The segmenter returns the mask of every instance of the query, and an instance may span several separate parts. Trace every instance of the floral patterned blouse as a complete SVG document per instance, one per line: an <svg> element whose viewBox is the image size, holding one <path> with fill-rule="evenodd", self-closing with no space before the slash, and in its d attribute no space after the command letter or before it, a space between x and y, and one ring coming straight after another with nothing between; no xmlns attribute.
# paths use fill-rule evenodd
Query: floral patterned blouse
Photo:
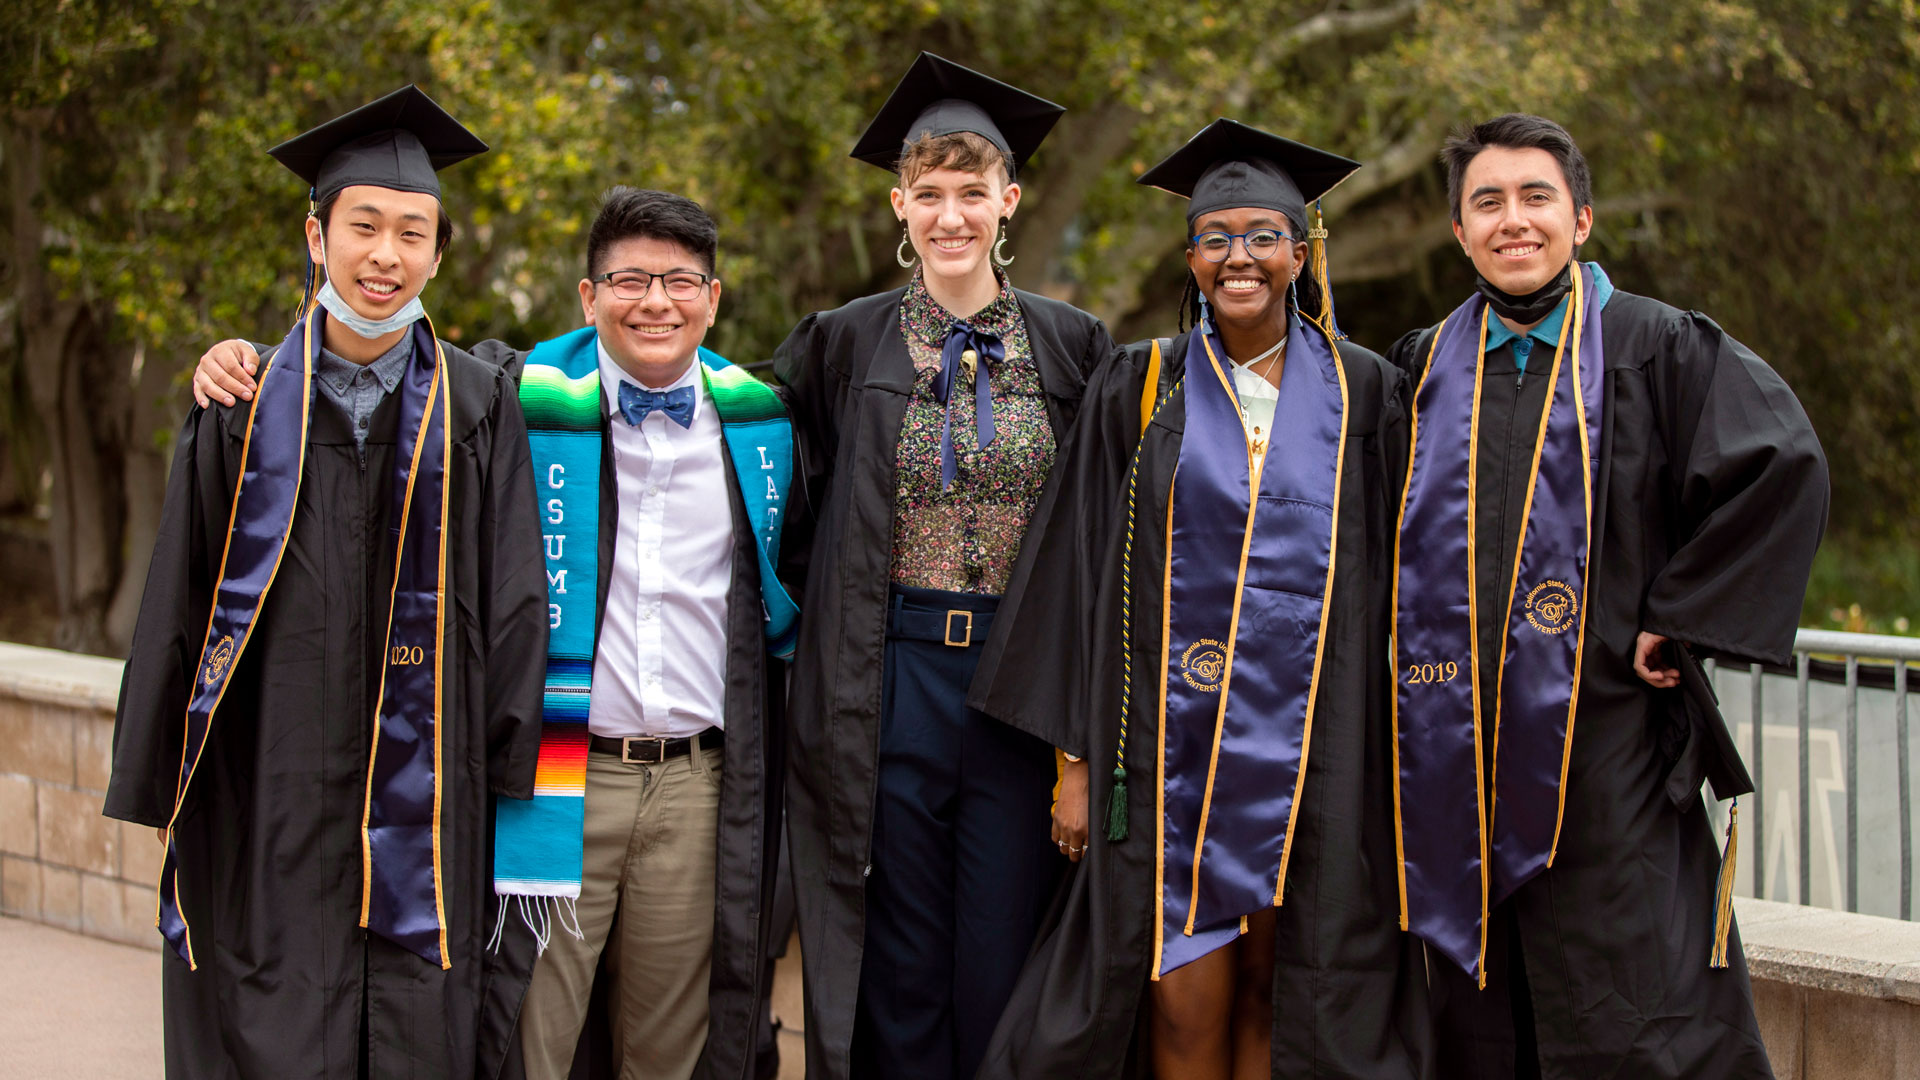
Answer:
<svg viewBox="0 0 1920 1080"><path fill-rule="evenodd" d="M897 481L891 560L891 581L908 586L990 595L1003 593L1056 450L1040 378L1019 305L1003 274L999 297L966 321L976 330L1001 337L1006 358L998 364L979 363L989 375L996 438L983 450L978 447L974 377L962 369L951 392L951 437L958 465L952 485L942 490L940 442L944 408L935 397L932 384L940 368L944 343L956 318L934 300L917 272L903 297L900 324L916 374L896 451Z"/></svg>

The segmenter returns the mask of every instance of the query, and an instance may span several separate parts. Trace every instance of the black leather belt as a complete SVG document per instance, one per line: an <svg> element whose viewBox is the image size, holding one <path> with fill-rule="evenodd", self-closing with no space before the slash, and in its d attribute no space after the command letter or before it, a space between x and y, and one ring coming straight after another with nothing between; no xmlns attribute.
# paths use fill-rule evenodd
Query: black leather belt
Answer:
<svg viewBox="0 0 1920 1080"><path fill-rule="evenodd" d="M710 728L697 736L680 738L638 737L615 738L592 734L589 741L591 751L615 756L625 764L659 764L669 759L685 756L696 741L704 750L724 746L724 730L717 728Z"/></svg>

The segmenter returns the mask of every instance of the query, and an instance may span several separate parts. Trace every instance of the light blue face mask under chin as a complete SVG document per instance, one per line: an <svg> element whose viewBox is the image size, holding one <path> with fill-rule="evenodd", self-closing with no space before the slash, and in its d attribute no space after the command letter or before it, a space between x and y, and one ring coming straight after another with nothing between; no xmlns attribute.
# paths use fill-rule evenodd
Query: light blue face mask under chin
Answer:
<svg viewBox="0 0 1920 1080"><path fill-rule="evenodd" d="M424 310L417 295L393 315L378 321L368 319L354 311L345 299L339 295L329 280L322 285L315 298L331 317L363 338L372 339L383 337L408 326L424 316Z"/></svg>

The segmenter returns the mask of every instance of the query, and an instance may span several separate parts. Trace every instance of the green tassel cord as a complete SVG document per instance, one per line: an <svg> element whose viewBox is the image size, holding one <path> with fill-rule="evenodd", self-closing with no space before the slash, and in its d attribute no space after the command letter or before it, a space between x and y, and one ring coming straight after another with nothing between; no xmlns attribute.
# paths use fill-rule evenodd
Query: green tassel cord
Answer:
<svg viewBox="0 0 1920 1080"><path fill-rule="evenodd" d="M1127 771L1122 765L1113 770L1113 784L1110 790L1107 811L1107 837L1110 842L1125 841L1129 832L1129 819L1127 787L1126 783Z"/></svg>

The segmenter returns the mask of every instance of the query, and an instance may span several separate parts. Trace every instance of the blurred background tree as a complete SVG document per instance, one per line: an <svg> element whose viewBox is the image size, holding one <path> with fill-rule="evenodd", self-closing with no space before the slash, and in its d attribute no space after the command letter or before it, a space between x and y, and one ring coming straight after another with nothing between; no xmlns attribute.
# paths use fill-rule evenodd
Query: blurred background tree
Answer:
<svg viewBox="0 0 1920 1080"><path fill-rule="evenodd" d="M0 239L0 636L118 654L131 627L191 361L221 336L278 340L300 295L302 191L263 151L315 122L411 80L491 142L494 152L448 173L447 202L460 234L425 299L445 337L462 343L494 335L524 345L576 326L585 234L599 192L615 182L672 189L704 202L721 223L725 304L709 344L742 363L767 357L800 315L903 282L885 175L845 157L855 137L918 49L937 51L1058 101L1070 110L1021 178L1027 195L1012 229L1015 283L1067 299L1105 318L1120 341L1173 330L1181 280L1183 205L1132 180L1213 117L1227 114L1368 163L1325 201L1342 326L1375 349L1444 313L1471 287L1471 269L1452 240L1437 149L1448 127L1517 108L1560 118L1595 163L1597 224L1589 249L1622 287L1708 312L1778 367L1808 406L1833 461L1835 513L1808 607L1808 622L1900 631L1920 612L1920 452L1916 225L1920 201L1920 5L1913 0L1476 0L1249 0L1220 14L1165 0L1116 5L1090 0L724 0L616 5L560 0L15 0L0 17L0 160L10 189Z"/></svg>

